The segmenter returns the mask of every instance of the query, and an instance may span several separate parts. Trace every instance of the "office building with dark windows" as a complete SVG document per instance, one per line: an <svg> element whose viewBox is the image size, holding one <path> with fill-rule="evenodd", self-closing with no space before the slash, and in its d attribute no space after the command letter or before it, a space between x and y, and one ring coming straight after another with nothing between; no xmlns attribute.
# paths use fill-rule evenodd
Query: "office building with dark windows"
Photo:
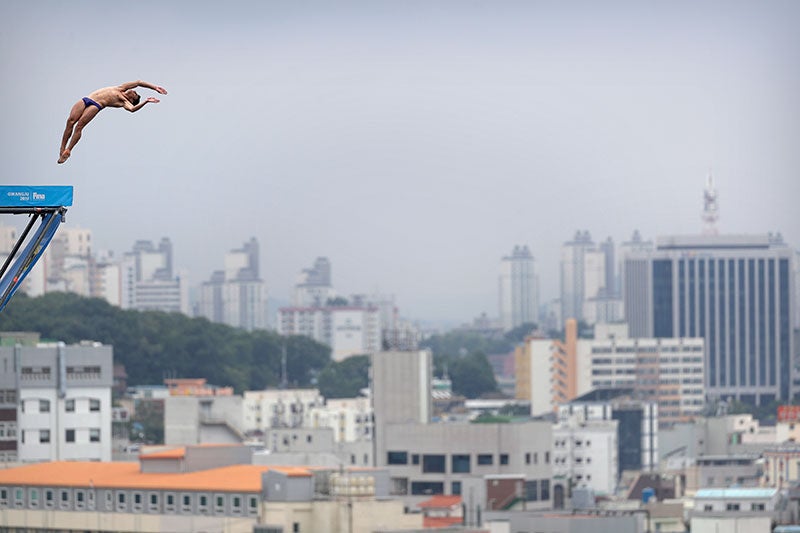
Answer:
<svg viewBox="0 0 800 533"><path fill-rule="evenodd" d="M633 253L626 258L625 307L631 335L661 338L701 337L705 339L705 369L706 389L709 399L734 399L753 404L768 403L776 399L789 400L794 396L792 376L794 305L792 298L793 290L794 254L778 234L752 236L734 235L704 235L660 238L654 251Z"/></svg>

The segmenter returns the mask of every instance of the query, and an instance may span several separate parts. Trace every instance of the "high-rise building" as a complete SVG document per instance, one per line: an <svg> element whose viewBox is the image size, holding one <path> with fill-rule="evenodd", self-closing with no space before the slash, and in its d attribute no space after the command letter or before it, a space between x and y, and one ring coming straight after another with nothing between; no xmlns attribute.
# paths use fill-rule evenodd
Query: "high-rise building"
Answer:
<svg viewBox="0 0 800 533"><path fill-rule="evenodd" d="M630 254L626 260L625 309L632 336L659 337L701 337L705 339L706 358L705 365L706 393L713 398L735 398L745 402L758 404L775 400L789 401L794 395L792 376L794 347L791 327L796 312L792 299L794 254L778 235L709 235L665 237L657 240L655 251Z"/></svg>
<svg viewBox="0 0 800 533"><path fill-rule="evenodd" d="M352 355L372 354L381 348L381 335L379 309L372 306L359 306L343 305L341 306L309 307L288 307L279 309L277 331L283 335L304 335L330 347L333 360L340 361Z"/></svg>
<svg viewBox="0 0 800 533"><path fill-rule="evenodd" d="M120 305L123 309L150 310L189 313L188 288L186 277L173 271L173 248L169 238L162 238L157 247L149 240L140 240L135 243L131 251L124 254L122 261L116 267L114 262L97 262L96 272L98 296L106 294L113 297L113 291L108 290L113 286L112 277L115 272L120 276L119 285Z"/></svg>
<svg viewBox="0 0 800 533"><path fill-rule="evenodd" d="M511 255L503 257L500 264L499 285L499 308L501 324L506 331L526 323L538 323L538 278L535 271L535 262L527 245L514 247Z"/></svg>
<svg viewBox="0 0 800 533"><path fill-rule="evenodd" d="M323 306L332 298L337 296L332 286L331 267L330 261L325 257L318 257L311 268L303 270L298 276L292 295L292 305L296 307L318 307Z"/></svg>
<svg viewBox="0 0 800 533"><path fill-rule="evenodd" d="M592 318L591 314L587 317L586 308L587 302L601 297L605 297L608 293L606 288L607 280L606 270L607 256L609 252L613 262L613 245L609 248L607 244L604 249L597 249L588 231L577 231L573 240L563 244L561 255L561 319L564 324L569 317L581 320Z"/></svg>
<svg viewBox="0 0 800 533"><path fill-rule="evenodd" d="M259 263L259 245L254 237L241 248L233 250L224 256L224 271L214 271L209 281L203 283L201 287L196 312L197 316L203 316L214 322L223 323L248 330L267 328L267 292L265 282L260 278Z"/></svg>

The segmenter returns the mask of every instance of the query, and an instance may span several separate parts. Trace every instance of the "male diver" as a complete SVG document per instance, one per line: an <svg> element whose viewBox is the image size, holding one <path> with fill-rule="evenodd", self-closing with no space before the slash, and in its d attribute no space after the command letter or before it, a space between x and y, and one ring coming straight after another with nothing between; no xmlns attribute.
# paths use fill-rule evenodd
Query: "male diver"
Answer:
<svg viewBox="0 0 800 533"><path fill-rule="evenodd" d="M60 149L58 163L63 163L71 156L71 151L80 139L82 130L104 107L124 108L131 112L136 112L148 103L159 103L160 100L152 96L142 102L139 94L132 89L139 87L144 87L155 91L161 94L168 94L165 88L139 80L96 90L80 100L72 107L66 123L66 127L63 135Z"/></svg>

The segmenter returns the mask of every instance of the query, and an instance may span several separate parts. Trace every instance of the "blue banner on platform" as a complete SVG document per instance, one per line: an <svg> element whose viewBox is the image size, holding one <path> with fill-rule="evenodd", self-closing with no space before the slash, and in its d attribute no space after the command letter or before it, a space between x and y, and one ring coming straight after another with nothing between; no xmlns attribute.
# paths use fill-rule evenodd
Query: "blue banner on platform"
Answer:
<svg viewBox="0 0 800 533"><path fill-rule="evenodd" d="M0 207L62 207L71 206L73 201L73 186L44 186L0 185Z"/></svg>

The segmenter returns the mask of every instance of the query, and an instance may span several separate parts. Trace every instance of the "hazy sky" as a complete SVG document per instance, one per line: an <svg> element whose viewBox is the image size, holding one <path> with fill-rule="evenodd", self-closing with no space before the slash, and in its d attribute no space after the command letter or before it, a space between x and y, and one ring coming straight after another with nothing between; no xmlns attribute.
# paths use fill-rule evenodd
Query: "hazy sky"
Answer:
<svg viewBox="0 0 800 533"><path fill-rule="evenodd" d="M579 230L588 229L597 242L610 236L619 244L638 228L645 238L701 231L702 191L710 168L719 189L720 229L728 234L780 231L794 248L800 246L800 3L794 1L550 2L524 1L120 2L0 1L0 98L5 112L0 129L0 166L3 184L74 184L76 197L66 223L92 229L96 247L123 253L138 239L172 239L176 266L188 268L195 284L223 266L223 254L254 236L260 241L262 273L274 298L286 301L297 273L322 255L331 259L335 288L343 294L376 290L396 295L402 313L409 318L468 320L484 311L496 316L498 262L517 244L528 244L537 260L544 298L557 298L559 247ZM55 164L69 106L96 88L138 79L165 86L170 93L133 115L121 110L105 110L90 124L66 165Z"/></svg>

